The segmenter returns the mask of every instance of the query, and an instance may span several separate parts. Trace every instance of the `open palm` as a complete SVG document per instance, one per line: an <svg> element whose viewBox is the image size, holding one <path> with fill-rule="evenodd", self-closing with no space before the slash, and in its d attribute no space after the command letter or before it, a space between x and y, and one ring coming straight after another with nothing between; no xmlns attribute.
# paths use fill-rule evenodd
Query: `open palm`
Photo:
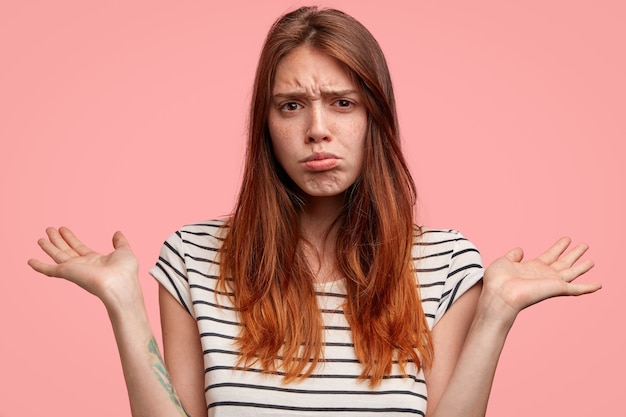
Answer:
<svg viewBox="0 0 626 417"><path fill-rule="evenodd" d="M575 279L590 270L593 266L592 260L578 261L588 248L587 244L579 244L570 250L566 251L571 241L567 238L562 238L540 256L528 261L523 261L523 251L518 248L509 252L504 256L495 260L485 271L484 292L490 296L499 299L514 315L525 308L548 298L559 296L586 294L600 289L601 285L597 283L573 283Z"/></svg>
<svg viewBox="0 0 626 417"><path fill-rule="evenodd" d="M48 276L62 278L75 283L106 302L112 298L127 295L132 296L139 290L137 279L138 263L126 239L121 232L116 232L113 237L114 251L108 254L101 254L92 250L81 242L69 229L63 227L58 229L52 228L45 229L48 237L40 239L38 243L44 252L51 257L55 264L50 264L34 259L28 261L29 265L35 270Z"/></svg>

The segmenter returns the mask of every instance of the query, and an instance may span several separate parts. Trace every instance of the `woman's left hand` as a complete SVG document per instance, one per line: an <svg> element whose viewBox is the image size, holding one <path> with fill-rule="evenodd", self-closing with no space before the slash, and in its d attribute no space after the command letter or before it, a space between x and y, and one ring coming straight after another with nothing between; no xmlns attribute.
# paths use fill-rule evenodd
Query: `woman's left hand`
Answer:
<svg viewBox="0 0 626 417"><path fill-rule="evenodd" d="M594 292L602 288L600 283L574 283L573 281L591 269L594 265L591 260L578 261L588 248L587 244L580 244L567 251L571 242L570 238L562 238L550 248L537 258L527 261L523 261L523 251L519 248L511 250L504 256L495 260L485 271L483 289L481 296L483 302L495 309L500 319L513 321L516 315L523 309L548 298L559 296L576 296Z"/></svg>

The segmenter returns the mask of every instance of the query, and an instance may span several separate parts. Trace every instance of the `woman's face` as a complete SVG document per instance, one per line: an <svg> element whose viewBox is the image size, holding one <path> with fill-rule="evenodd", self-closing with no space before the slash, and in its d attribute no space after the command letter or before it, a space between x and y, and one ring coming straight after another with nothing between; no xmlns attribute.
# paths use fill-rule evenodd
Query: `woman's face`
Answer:
<svg viewBox="0 0 626 417"><path fill-rule="evenodd" d="M313 48L302 46L297 48L279 62L276 71L272 96L272 102L268 120L274 153L279 163L297 186L306 194L313 197L325 197L336 196L342 193L355 182L362 168L367 126L367 112L363 104L361 95L346 69L338 60Z"/></svg>

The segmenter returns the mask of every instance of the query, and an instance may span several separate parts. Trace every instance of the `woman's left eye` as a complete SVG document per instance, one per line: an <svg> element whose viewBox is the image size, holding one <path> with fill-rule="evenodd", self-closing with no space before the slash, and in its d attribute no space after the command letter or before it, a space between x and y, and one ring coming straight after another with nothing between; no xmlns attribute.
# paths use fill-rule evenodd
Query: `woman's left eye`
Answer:
<svg viewBox="0 0 626 417"><path fill-rule="evenodd" d="M335 105L342 108L347 108L353 105L354 104L350 101L345 99L340 99L335 102Z"/></svg>

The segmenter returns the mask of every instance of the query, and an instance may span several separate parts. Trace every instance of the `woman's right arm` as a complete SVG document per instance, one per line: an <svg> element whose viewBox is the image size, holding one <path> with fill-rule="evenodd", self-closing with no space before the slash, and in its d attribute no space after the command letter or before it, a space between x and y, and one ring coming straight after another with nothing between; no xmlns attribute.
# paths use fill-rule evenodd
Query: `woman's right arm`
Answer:
<svg viewBox="0 0 626 417"><path fill-rule="evenodd" d="M99 254L88 248L67 228L48 228L46 232L48 236L38 242L43 251L52 258L55 264L48 264L35 259L28 260L29 265L36 271L51 277L60 277L75 283L96 296L103 302L109 315L117 343L129 397L133 417L143 417L206 416L206 409L197 412L195 404L193 414L189 414L185 409L175 391L169 375L165 367L148 319L138 278L138 265L126 238L118 231L113 237L114 251L106 255Z"/></svg>
<svg viewBox="0 0 626 417"><path fill-rule="evenodd" d="M177 387L180 398L191 416L207 416L207 406L204 394L204 369L203 352L200 342L200 338L196 321L178 301L163 286L159 284L159 300L165 364L167 364L173 384Z"/></svg>

